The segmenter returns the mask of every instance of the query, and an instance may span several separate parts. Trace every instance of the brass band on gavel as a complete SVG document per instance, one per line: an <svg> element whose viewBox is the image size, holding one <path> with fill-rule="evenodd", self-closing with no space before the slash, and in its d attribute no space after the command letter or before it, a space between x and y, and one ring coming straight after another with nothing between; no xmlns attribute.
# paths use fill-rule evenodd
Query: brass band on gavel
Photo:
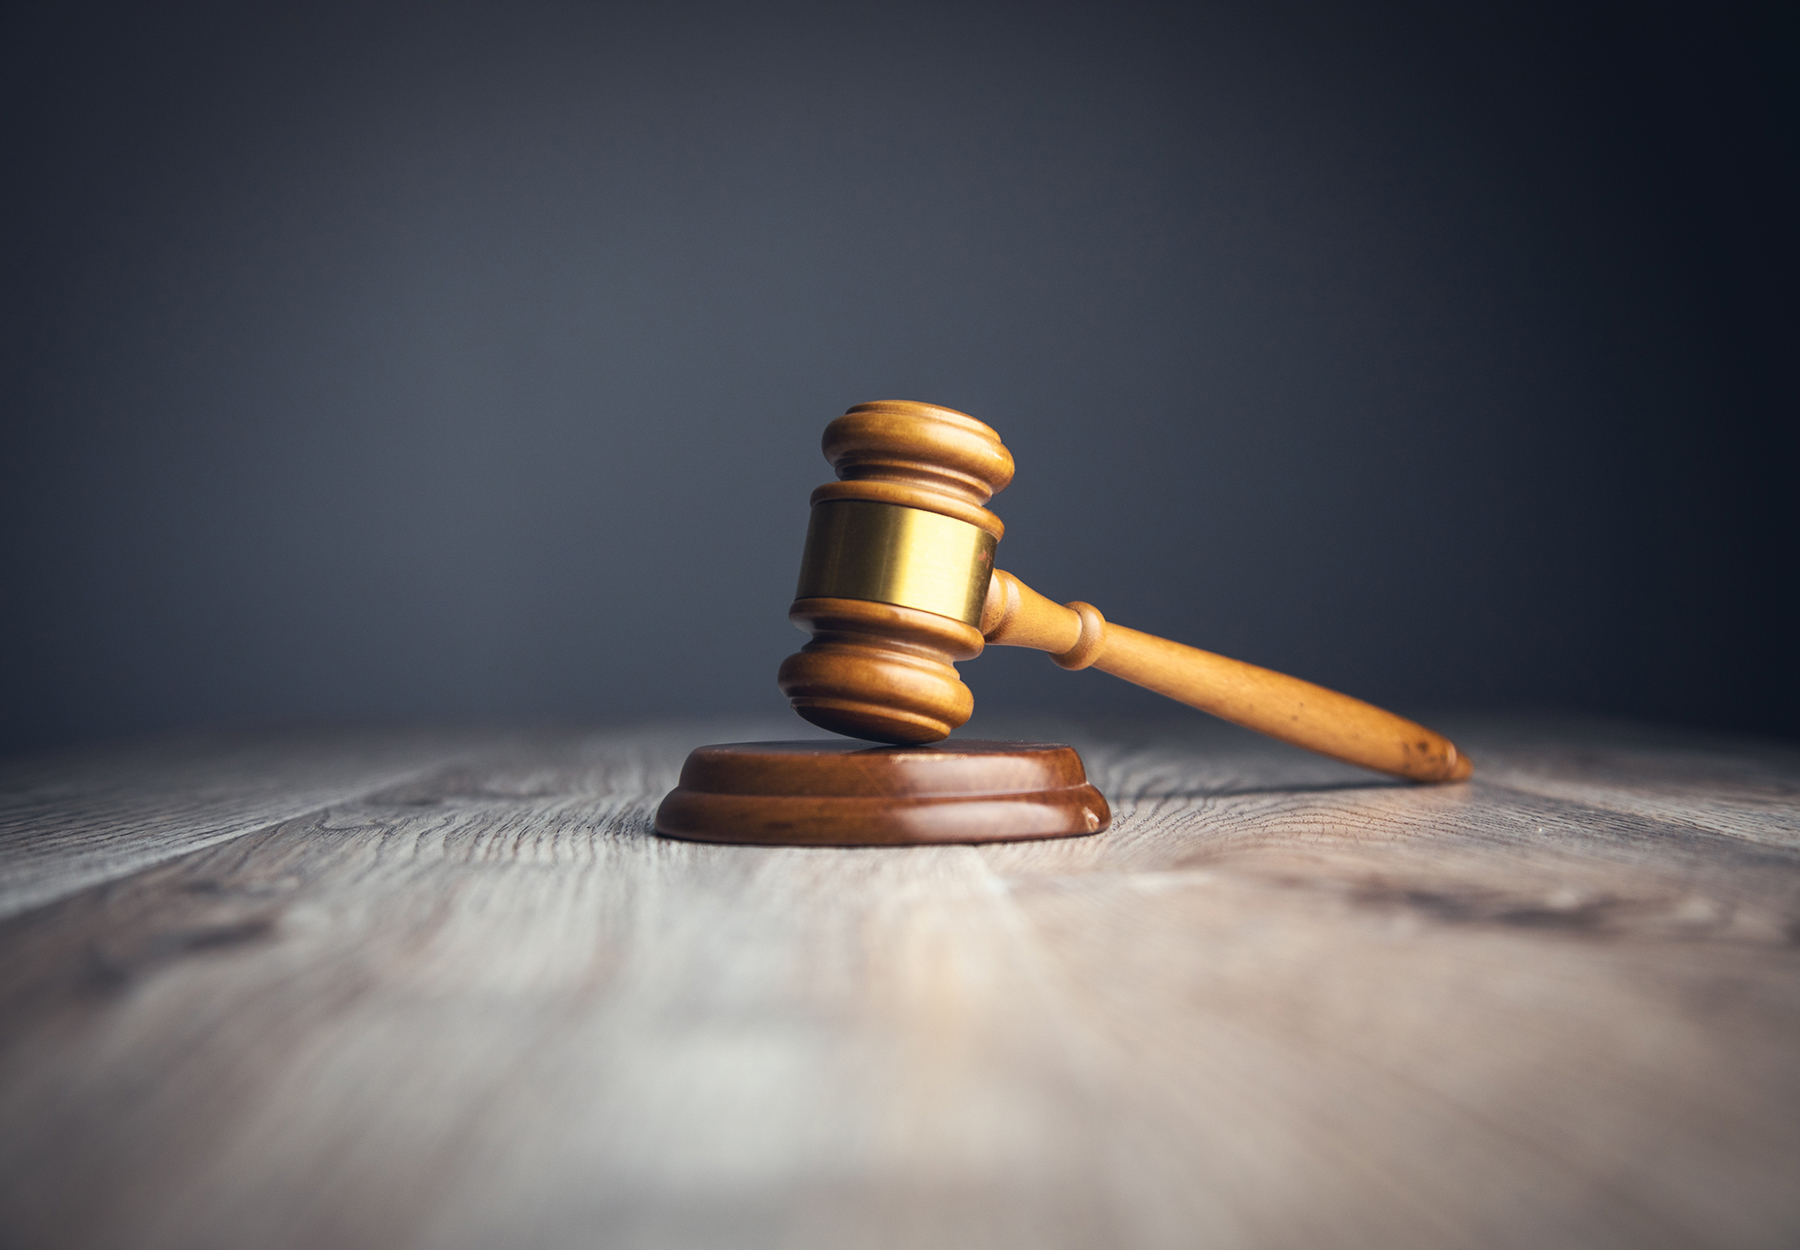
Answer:
<svg viewBox="0 0 1800 1250"><path fill-rule="evenodd" d="M940 741L969 719L974 699L953 664L994 644L1045 650L1064 669L1096 668L1235 723L1323 754L1419 781L1457 780L1469 776L1472 765L1445 736L1389 712L1309 682L1111 623L1092 604L1056 604L993 566L994 547L1005 527L984 505L1013 478L1013 459L992 428L963 413L929 404L893 401L856 406L828 426L821 446L841 479L816 489L798 593L788 616L813 639L783 664L777 680L799 714L821 727L873 741L914 745Z"/></svg>
<svg viewBox="0 0 1800 1250"><path fill-rule="evenodd" d="M812 506L796 599L827 598L874 601L923 610L978 626L993 567L996 537L976 526L932 511L866 500L829 500Z"/></svg>

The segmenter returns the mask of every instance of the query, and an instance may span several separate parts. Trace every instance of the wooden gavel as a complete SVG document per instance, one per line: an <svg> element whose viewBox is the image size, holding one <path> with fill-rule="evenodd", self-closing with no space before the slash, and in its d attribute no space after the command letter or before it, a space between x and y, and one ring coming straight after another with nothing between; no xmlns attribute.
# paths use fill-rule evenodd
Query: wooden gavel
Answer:
<svg viewBox="0 0 1800 1250"><path fill-rule="evenodd" d="M889 401L857 405L826 427L822 449L840 478L815 490L802 569L790 619L813 639L783 663L777 680L797 713L812 723L847 736L897 745L940 741L970 718L974 699L952 662L973 658L989 643L1042 649L1065 669L1098 668L1236 724L1341 760L1420 782L1468 778L1472 765L1446 737L1367 703L1302 680L1110 623L1086 602L1056 605L992 564L1004 523L983 505L1013 479L1014 460L993 429L961 412L924 403Z"/></svg>

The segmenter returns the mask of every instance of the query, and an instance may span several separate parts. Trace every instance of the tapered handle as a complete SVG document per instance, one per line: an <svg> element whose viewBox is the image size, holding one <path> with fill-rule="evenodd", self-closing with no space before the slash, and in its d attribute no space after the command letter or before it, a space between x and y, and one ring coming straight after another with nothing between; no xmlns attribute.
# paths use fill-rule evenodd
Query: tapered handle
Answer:
<svg viewBox="0 0 1800 1250"><path fill-rule="evenodd" d="M1362 701L1303 680L1106 622L1096 608L1084 603L1056 605L1004 571L994 571L980 626L987 642L1049 651L1058 665L1072 669L1095 667L1221 718L1306 749L1386 773L1419 781L1461 780L1472 773L1472 762L1440 734Z"/></svg>

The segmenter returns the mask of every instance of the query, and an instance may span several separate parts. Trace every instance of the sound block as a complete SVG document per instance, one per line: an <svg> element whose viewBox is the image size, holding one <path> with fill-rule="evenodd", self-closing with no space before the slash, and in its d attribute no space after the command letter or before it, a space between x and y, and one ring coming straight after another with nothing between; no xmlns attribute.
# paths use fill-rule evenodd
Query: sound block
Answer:
<svg viewBox="0 0 1800 1250"><path fill-rule="evenodd" d="M1104 797L1089 783L1077 751L1061 744L964 740L921 746L874 746L853 740L717 744L694 749L684 764L678 786L661 802L654 825L658 833L680 839L743 844L839 846L953 844L1091 835L1108 827L1112 815Z"/></svg>

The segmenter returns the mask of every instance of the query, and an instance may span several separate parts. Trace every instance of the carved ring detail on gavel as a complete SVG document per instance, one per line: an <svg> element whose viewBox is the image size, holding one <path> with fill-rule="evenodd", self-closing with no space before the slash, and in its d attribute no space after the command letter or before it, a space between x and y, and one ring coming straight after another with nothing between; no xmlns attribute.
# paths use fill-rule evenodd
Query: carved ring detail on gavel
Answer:
<svg viewBox="0 0 1800 1250"><path fill-rule="evenodd" d="M831 731L882 743L919 744L940 741L972 715L974 699L953 666L992 643L1044 650L1064 669L1094 667L1231 722L1338 759L1417 781L1459 780L1470 775L1473 766L1446 737L1381 709L1305 681L1113 624L1088 603L1055 604L992 564L1005 525L983 505L1013 478L1014 461L994 430L964 413L928 404L890 401L858 405L827 426L822 449L841 479L815 490L805 553L790 619L813 639L781 666L778 682L800 716Z"/></svg>

